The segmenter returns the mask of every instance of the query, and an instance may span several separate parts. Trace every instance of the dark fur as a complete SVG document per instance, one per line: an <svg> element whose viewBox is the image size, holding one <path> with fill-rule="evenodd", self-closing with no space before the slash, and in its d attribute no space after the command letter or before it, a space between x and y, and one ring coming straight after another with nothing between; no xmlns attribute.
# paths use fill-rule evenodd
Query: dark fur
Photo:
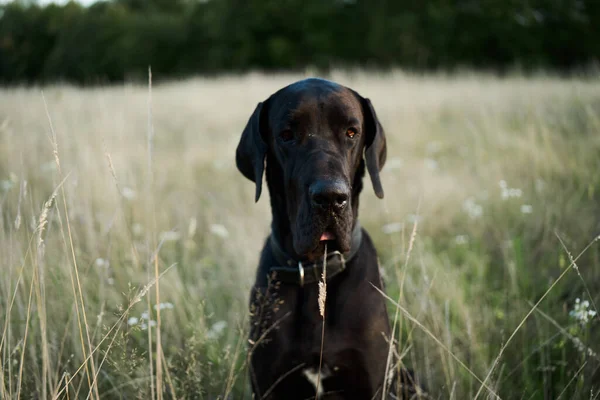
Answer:
<svg viewBox="0 0 600 400"><path fill-rule="evenodd" d="M375 193L381 198L383 194L379 173L385 162L386 154L385 136L370 101L343 86L322 79L307 79L283 88L258 105L244 130L236 155L237 166L242 173L256 184L256 202L261 194L263 173L266 164L266 177L271 199L272 217L272 233L287 253L299 260L311 261L323 257L324 245L319 239L325 230L335 233L336 240L328 243L328 250L350 251L351 233L358 216L358 205L365 169L369 173ZM348 263L346 269L327 283L326 316L322 371L330 376L321 383L327 398L352 399L370 399L379 392L380 397L383 383L391 329L384 299L373 286L383 290L376 250L368 234L364 231L358 254ZM316 391L303 374L305 368L318 370L321 341L322 320L318 307L318 286L314 284L303 286L282 283L269 276L269 267L277 265L268 240L263 249L250 301L252 319L250 339L251 347L250 378L255 398L284 399L313 399ZM321 190L335 190L341 194L347 192L348 200L338 207L316 205L313 192ZM352 139L346 135L349 127L358 132Z"/></svg>

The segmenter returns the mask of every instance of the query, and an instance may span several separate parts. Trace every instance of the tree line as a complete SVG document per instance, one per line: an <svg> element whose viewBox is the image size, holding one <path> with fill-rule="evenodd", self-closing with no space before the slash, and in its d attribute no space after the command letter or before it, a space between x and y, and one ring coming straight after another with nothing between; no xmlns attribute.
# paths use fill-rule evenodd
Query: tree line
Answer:
<svg viewBox="0 0 600 400"><path fill-rule="evenodd" d="M215 0L116 0L98 2L88 7L72 2L63 5L14 2L0 6L0 83L29 83L61 80L87 84L143 79L150 64L158 78L177 78L190 75L253 70L295 70L311 67L323 70L336 67L361 67L381 69L399 67L414 70L450 70L463 67L499 71L517 67L526 70L544 69L566 71L596 63L600 58L600 1L595 0Z"/></svg>

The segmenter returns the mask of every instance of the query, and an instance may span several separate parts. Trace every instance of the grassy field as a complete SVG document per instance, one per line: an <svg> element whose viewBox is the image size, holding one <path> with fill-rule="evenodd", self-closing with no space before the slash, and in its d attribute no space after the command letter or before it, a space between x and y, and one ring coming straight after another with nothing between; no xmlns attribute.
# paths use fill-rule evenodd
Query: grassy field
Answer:
<svg viewBox="0 0 600 400"><path fill-rule="evenodd" d="M249 76L176 82L149 88L129 85L84 90L66 86L0 90L0 398L250 399L246 374L247 297L262 243L269 230L268 198L254 204L254 186L237 172L233 155L241 132L256 103L301 75ZM388 137L388 160L382 175L386 198L377 200L368 184L361 200L361 221L375 239L386 276L390 315L397 320L402 360L424 379L434 399L596 399L600 397L600 329L596 306L600 298L600 144L600 80L516 76L503 79L475 74L419 77L396 73L381 76L337 73L330 77L372 99ZM417 233L410 253L409 244L414 228Z"/></svg>

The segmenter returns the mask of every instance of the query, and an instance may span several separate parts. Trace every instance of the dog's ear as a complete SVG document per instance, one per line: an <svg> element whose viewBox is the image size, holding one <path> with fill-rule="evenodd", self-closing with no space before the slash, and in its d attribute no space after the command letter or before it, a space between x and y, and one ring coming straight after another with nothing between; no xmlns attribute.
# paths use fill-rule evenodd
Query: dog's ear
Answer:
<svg viewBox="0 0 600 400"><path fill-rule="evenodd" d="M365 149L365 157L367 169L371 179L374 191L378 198L383 198L383 190L379 174L385 163L387 154L386 141L384 131L378 119L370 99L360 97L362 105L366 132Z"/></svg>
<svg viewBox="0 0 600 400"><path fill-rule="evenodd" d="M264 129L264 120L265 106L261 101L257 106L250 118L243 132L236 151L236 163L239 170L244 176L255 183L256 187L255 201L259 200L262 188L262 182L267 145L263 139Z"/></svg>

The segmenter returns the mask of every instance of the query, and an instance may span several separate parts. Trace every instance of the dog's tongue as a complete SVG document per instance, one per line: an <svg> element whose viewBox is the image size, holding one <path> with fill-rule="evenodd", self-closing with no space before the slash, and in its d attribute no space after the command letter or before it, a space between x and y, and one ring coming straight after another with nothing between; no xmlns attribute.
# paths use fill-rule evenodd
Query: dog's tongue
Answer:
<svg viewBox="0 0 600 400"><path fill-rule="evenodd" d="M331 232L326 231L326 232L323 233L320 238L320 241L334 240L335 239L335 235Z"/></svg>

